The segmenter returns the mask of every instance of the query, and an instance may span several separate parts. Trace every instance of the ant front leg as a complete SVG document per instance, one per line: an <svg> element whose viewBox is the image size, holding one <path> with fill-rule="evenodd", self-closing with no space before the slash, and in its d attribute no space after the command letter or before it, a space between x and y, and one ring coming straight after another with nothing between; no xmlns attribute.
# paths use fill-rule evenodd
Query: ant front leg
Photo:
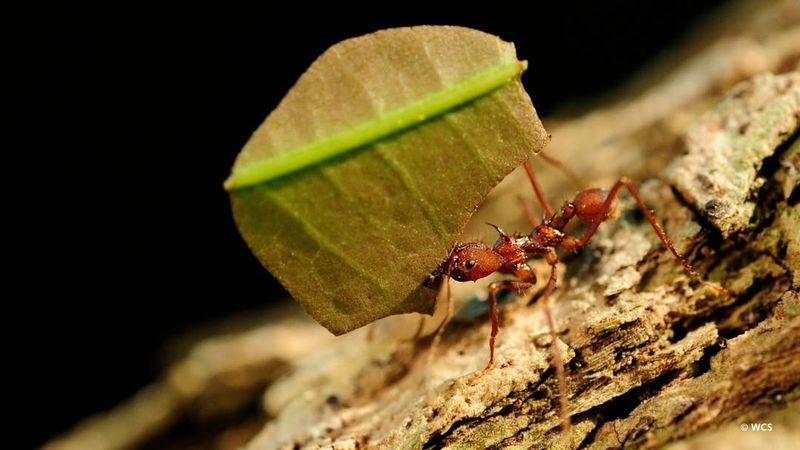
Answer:
<svg viewBox="0 0 800 450"><path fill-rule="evenodd" d="M447 305L445 315L435 332L428 358L428 367L430 368L433 360L446 327L449 323L454 313L454 303L451 290L451 275L455 262L455 258L451 257L447 262L447 265L444 274L444 279ZM424 317L422 317L417 333L421 334L424 324Z"/></svg>
<svg viewBox="0 0 800 450"><path fill-rule="evenodd" d="M504 280L503 281L493 282L488 285L490 305L490 313L492 329L489 342L490 354L490 358L486 368L491 368L493 365L495 350L495 343L499 328L499 323L497 307L496 293L498 290L521 291L528 289L535 284L528 281Z"/></svg>

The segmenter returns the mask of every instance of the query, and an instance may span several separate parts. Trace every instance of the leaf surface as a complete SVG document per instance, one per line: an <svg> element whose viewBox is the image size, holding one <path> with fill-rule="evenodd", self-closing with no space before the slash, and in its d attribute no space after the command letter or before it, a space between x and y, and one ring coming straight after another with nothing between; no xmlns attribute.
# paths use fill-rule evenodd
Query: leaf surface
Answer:
<svg viewBox="0 0 800 450"><path fill-rule="evenodd" d="M337 43L317 59L248 141L236 160L227 184L237 225L255 255L317 322L339 335L391 314L432 311L437 292L422 286L429 273L445 259L472 213L494 185L547 143L548 138L518 77L525 65L517 60L513 45L480 31L457 27L420 26L385 30Z"/></svg>

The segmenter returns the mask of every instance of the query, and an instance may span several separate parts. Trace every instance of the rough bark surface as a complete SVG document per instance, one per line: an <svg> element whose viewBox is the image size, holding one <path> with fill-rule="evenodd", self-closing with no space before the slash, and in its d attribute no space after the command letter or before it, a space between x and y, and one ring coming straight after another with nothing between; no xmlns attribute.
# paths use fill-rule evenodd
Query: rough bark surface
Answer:
<svg viewBox="0 0 800 450"><path fill-rule="evenodd" d="M718 105L700 117L684 135L684 153L664 171L674 190L662 181L650 180L642 186L649 205L658 205L657 216L707 280L724 285L729 294L690 280L657 241L648 224L627 207L617 223L605 225L594 251L563 266L570 284L554 294L562 359L567 362L569 409L574 421L573 444L582 448L658 447L716 425L746 421L796 401L800 392L800 305L797 256L800 240L796 185L788 192L781 180L797 171L797 134L800 123L800 71L777 75L762 74L735 86ZM547 327L534 290L532 296L512 297L505 303L496 366L485 370L489 323L482 314L466 324L449 324L441 346L431 358L428 342L397 342L396 332L385 331L371 340L359 333L336 342L324 351L335 356L321 359L319 351L308 356L309 363L269 387L265 397L265 408L275 418L246 448L250 449L306 447L363 448L530 448L569 447L569 439L558 433L558 391L552 375ZM408 318L398 318L375 325L388 329L414 329Z"/></svg>
<svg viewBox="0 0 800 450"><path fill-rule="evenodd" d="M558 347L567 366L569 410L574 422L571 440L559 431L558 392L551 365L550 338L539 300L543 280L524 296L508 295L502 305L495 367L485 370L489 329L485 283L452 286L460 310L432 355L430 336L442 314L426 319L423 339L411 341L421 315L396 316L334 339L317 325L296 317L201 342L155 383L126 404L88 421L46 446L52 449L135 448L238 448L253 450L280 448L670 448L793 448L800 439L800 161L800 3L789 1L741 1L715 17L676 51L603 104L574 119L551 120L546 125L554 138L547 152L566 162L588 185L609 186L621 175L633 177L669 235L709 282L725 286L729 295L690 279L663 247L628 197L622 196L619 220L602 225L591 246L560 263L558 288L552 299L558 328ZM526 230L517 200L534 201L523 173L514 173L496 189L468 229L468 239L493 240L483 222L492 221L510 230ZM551 202L567 200L576 189L565 176L534 161ZM741 424L772 423L772 432L741 431ZM533 261L534 270L544 279L546 263Z"/></svg>

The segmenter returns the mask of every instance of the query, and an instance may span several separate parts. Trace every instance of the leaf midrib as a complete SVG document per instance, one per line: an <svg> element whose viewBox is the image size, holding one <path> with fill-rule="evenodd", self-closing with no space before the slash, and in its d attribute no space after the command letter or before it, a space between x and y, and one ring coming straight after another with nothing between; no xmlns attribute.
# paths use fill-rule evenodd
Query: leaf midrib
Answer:
<svg viewBox="0 0 800 450"><path fill-rule="evenodd" d="M267 158L236 167L224 184L225 188L230 191L258 184L296 171L357 148L391 134L413 126L431 117L436 116L488 93L506 84L525 69L526 63L515 60L499 64L455 84L411 102L403 106L329 136Z"/></svg>

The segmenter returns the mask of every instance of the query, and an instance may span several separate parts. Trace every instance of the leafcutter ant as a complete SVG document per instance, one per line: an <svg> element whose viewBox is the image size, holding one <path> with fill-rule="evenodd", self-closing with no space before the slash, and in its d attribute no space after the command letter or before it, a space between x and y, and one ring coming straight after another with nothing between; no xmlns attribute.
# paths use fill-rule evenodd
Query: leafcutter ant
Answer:
<svg viewBox="0 0 800 450"><path fill-rule="evenodd" d="M494 363L496 337L499 331L496 292L503 290L520 292L535 286L537 276L527 262L532 257L544 257L550 268L549 276L541 297L551 337L552 364L556 374L558 385L562 431L569 434L570 422L567 410L565 396L567 389L563 363L557 347L556 326L549 304L549 298L556 286L558 257L557 250L576 251L588 243L597 230L600 224L614 217L615 200L619 192L624 188L628 190L659 238L692 278L703 281L689 262L679 253L645 204L632 181L625 177L620 178L609 190L594 188L582 190L556 213L545 198L531 165L525 161L524 167L538 200L545 212L543 220L538 224L534 222L530 211L526 209L526 215L533 228L528 234L514 233L510 235L497 226L489 223L500 235L492 247L478 241L455 244L448 258L430 276L428 284L434 286L443 278L447 279L448 314L443 324L452 316L453 309L449 286L449 278L459 281L476 281L497 272L512 275L515 279L492 282L488 285L491 323L488 370ZM565 226L575 217L587 226L581 237L571 236L565 233ZM444 325L437 332L433 345L437 345Z"/></svg>

